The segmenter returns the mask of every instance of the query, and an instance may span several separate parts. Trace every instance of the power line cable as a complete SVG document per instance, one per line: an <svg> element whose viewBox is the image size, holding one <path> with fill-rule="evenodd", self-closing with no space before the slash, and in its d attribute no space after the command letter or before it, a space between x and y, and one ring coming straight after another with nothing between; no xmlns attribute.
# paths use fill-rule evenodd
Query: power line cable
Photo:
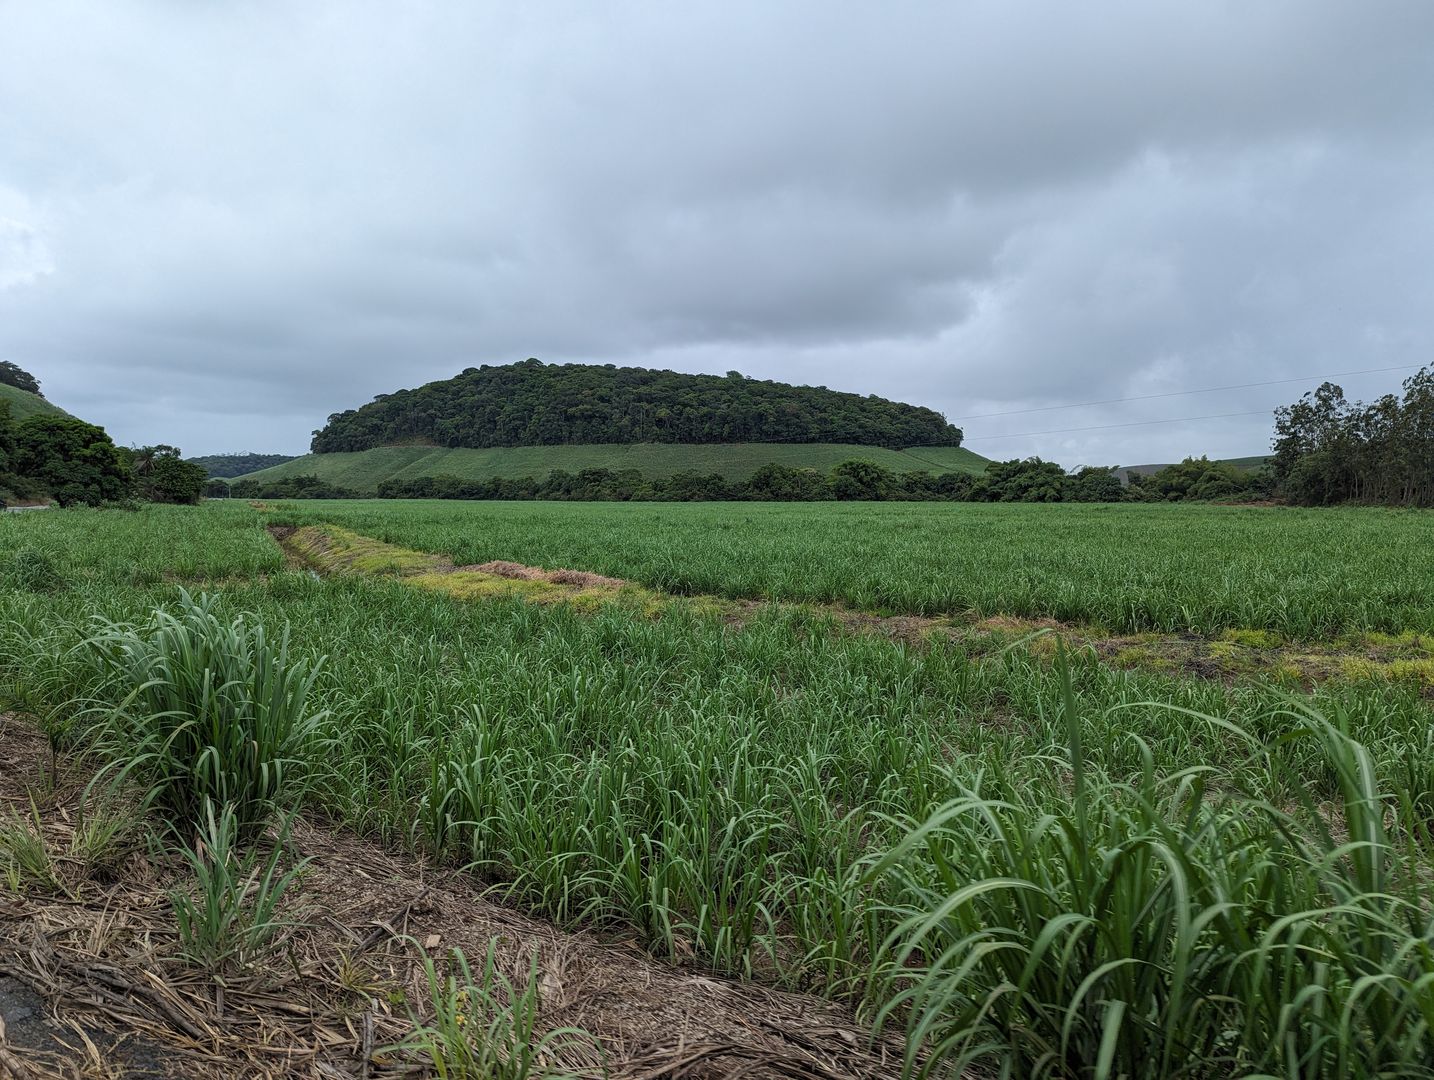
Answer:
<svg viewBox="0 0 1434 1080"><path fill-rule="evenodd" d="M954 421L1017 415L1128 402L1149 400L1231 390L1253 388L1372 373L1380 373L1414 369L1421 365L1398 365L1390 367L1367 369L1260 382L1119 398L1000 412L962 416L949 418Z"/></svg>
<svg viewBox="0 0 1434 1080"><path fill-rule="evenodd" d="M1082 432L1189 422L1212 419L1271 414L1274 409L1260 409L1247 411L1178 418L1169 418L1147 421L1050 430L974 437L976 441L989 441L1000 439L1037 436L1064 433ZM962 440L963 445L972 440L972 436L964 436Z"/></svg>

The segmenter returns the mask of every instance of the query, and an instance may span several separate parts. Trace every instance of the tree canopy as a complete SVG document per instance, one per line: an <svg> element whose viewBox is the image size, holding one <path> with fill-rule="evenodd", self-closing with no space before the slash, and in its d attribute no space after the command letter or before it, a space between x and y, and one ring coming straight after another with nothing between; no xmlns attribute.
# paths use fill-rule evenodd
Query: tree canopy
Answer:
<svg viewBox="0 0 1434 1080"><path fill-rule="evenodd" d="M119 451L102 428L68 416L34 415L15 426L15 473L46 492L62 506L81 504L94 505L127 497L130 491L131 475Z"/></svg>
<svg viewBox="0 0 1434 1080"><path fill-rule="evenodd" d="M32 375L11 362L7 361L0 361L0 384L6 384L33 394L39 397L43 397L39 381Z"/></svg>
<svg viewBox="0 0 1434 1080"><path fill-rule="evenodd" d="M196 504L204 490L207 474L202 466L182 459L181 452L177 447L162 444L121 450L121 455L126 461L134 480L135 495L149 502L180 504Z"/></svg>
<svg viewBox="0 0 1434 1080"><path fill-rule="evenodd" d="M231 478L279 465L293 460L294 455L247 453L240 453L197 456L191 457L186 460L205 469L207 477Z"/></svg>
<svg viewBox="0 0 1434 1080"><path fill-rule="evenodd" d="M1348 501L1413 506L1434 506L1434 368L1424 368L1403 383L1403 398L1390 393L1371 403L1347 402L1340 386L1327 382L1292 405L1277 410L1271 467L1280 492L1287 500L1308 505L1326 505Z"/></svg>
<svg viewBox="0 0 1434 1080"><path fill-rule="evenodd" d="M1265 484L1265 477L1260 471L1244 469L1228 462L1212 460L1205 456L1188 458L1148 476L1134 476L1131 480L1132 485L1146 493L1151 499L1169 501L1192 500L1203 501L1238 498L1259 493Z"/></svg>
<svg viewBox="0 0 1434 1080"><path fill-rule="evenodd" d="M869 396L747 378L734 371L722 377L606 365L546 365L533 358L513 365L470 368L452 379L380 396L361 408L331 415L325 427L313 434L314 453L367 450L378 446L413 443L479 448L510 446L605 443L831 442L897 448L916 446L960 446L962 433L933 410Z"/></svg>

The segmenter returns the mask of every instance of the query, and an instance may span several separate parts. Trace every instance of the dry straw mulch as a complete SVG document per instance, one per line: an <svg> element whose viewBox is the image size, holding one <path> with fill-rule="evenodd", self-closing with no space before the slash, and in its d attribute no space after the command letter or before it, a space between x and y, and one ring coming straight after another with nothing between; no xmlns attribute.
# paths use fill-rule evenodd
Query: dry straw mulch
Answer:
<svg viewBox="0 0 1434 1080"><path fill-rule="evenodd" d="M239 972L218 981L181 958L169 893L187 882L181 861L138 836L115 865L91 866L69 857L88 774L51 759L48 745L30 725L0 716L0 814L39 814L41 834L56 857L57 885L0 894L0 1015L23 1018L0 1028L0 1076L27 1079L125 1076L324 1078L428 1075L425 1061L390 1049L412 1031L412 1011L428 1000L415 940L437 957L460 947L478 968L492 943L502 972L520 985L538 964L542 1029L580 1028L592 1037L563 1044L551 1065L581 1075L630 1080L727 1077L838 1080L892 1076L901 1047L888 1042L871 1047L866 1033L845 1009L826 1002L655 962L632 941L559 929L487 899L475 878L392 853L339 828L301 819L290 837L295 856L312 858L285 906L299 925L264 969Z"/></svg>

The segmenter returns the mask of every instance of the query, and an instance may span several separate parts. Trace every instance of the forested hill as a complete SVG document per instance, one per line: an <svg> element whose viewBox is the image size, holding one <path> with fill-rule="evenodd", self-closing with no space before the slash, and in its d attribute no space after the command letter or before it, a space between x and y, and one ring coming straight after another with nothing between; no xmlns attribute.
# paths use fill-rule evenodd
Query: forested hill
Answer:
<svg viewBox="0 0 1434 1080"><path fill-rule="evenodd" d="M294 455L272 454L248 453L222 454L192 457L186 460L204 468L210 477L231 478L283 464L294 459Z"/></svg>
<svg viewBox="0 0 1434 1080"><path fill-rule="evenodd" d="M531 359L514 365L471 368L452 379L384 395L358 409L332 415L312 441L313 453L359 451L381 446L411 444L477 448L610 443L844 443L897 449L916 446L960 446L962 432L932 410L880 398L747 378L734 372L724 377L602 365L547 365Z"/></svg>

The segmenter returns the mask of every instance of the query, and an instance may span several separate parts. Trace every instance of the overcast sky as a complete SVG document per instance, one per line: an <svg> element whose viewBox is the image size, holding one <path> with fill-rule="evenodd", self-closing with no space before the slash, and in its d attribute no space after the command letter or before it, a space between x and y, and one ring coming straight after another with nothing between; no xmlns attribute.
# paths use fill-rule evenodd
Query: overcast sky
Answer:
<svg viewBox="0 0 1434 1080"><path fill-rule="evenodd" d="M966 429L970 448L996 458L1039 454L1069 466L1264 452L1273 408L1309 388L1302 383L975 419L982 414L1373 368L1409 368L1340 379L1352 396L1377 396L1434 354L1434 1L1182 0L927 2L437 3L0 0L0 356L36 373L50 398L126 443L168 441L194 453L246 450L300 453L329 413L481 363L589 361L744 374L882 395L937 408ZM996 436L1251 411L1258 415L1003 438Z"/></svg>

